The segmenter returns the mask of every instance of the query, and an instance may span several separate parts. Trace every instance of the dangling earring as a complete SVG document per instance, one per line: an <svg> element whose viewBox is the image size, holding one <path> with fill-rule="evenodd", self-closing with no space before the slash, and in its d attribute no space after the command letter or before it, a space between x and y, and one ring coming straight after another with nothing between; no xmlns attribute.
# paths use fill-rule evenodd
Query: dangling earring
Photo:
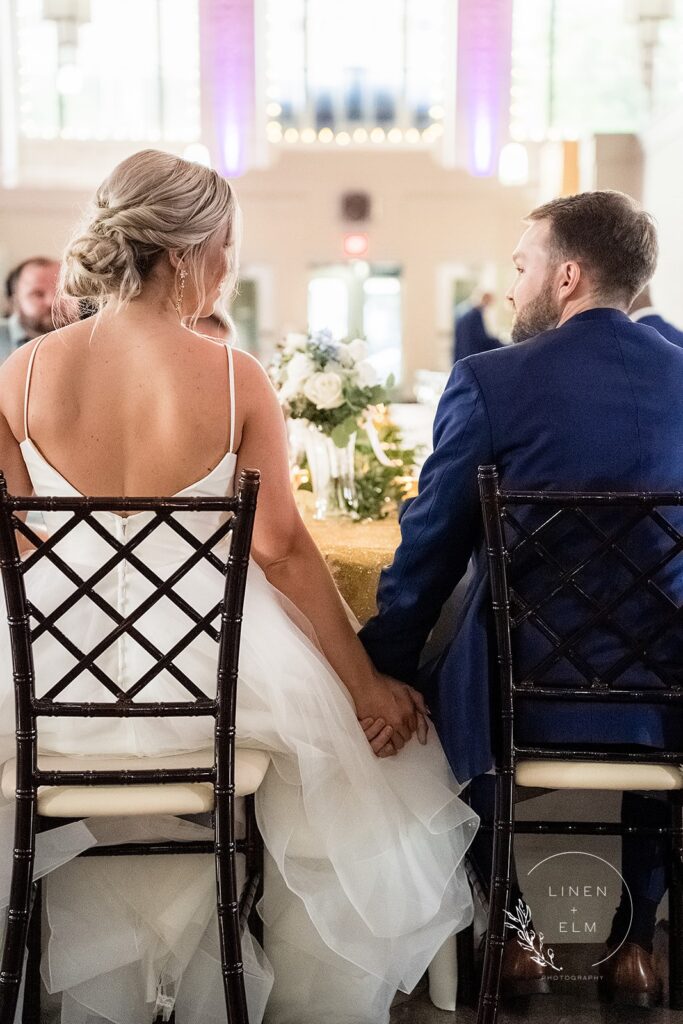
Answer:
<svg viewBox="0 0 683 1024"><path fill-rule="evenodd" d="M185 282L187 275L187 273L185 269L181 267L179 272L180 284L175 304L175 308L179 318L182 320L182 305L185 287Z"/></svg>

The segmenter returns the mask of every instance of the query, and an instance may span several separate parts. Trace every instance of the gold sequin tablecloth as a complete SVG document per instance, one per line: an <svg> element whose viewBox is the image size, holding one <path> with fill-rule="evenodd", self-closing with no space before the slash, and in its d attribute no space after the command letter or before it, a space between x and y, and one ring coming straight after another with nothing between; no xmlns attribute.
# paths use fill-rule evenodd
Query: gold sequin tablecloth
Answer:
<svg viewBox="0 0 683 1024"><path fill-rule="evenodd" d="M380 573L383 567L391 563L400 539L400 531L396 515L391 515L384 520L355 522L344 518L330 518L320 521L313 519L310 497L306 492L298 492L297 501L307 527L318 547L324 556L339 590L361 623L365 623L376 611L375 597Z"/></svg>

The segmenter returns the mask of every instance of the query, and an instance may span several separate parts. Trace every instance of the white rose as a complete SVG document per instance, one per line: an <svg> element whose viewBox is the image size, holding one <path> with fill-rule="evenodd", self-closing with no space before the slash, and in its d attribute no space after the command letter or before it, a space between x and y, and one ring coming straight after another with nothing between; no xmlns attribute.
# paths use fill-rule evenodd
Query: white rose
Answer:
<svg viewBox="0 0 683 1024"><path fill-rule="evenodd" d="M296 382L286 381L278 390L278 397L281 404L288 402L300 391L300 385Z"/></svg>
<svg viewBox="0 0 683 1024"><path fill-rule="evenodd" d="M369 361L365 360L358 363L355 368L355 376L356 382L360 388L373 388L377 383L377 373L375 368Z"/></svg>
<svg viewBox="0 0 683 1024"><path fill-rule="evenodd" d="M287 383L295 386L300 384L314 372L315 366L313 362L304 352L298 351L292 357L286 366Z"/></svg>
<svg viewBox="0 0 683 1024"><path fill-rule="evenodd" d="M349 346L345 343L341 343L340 346L338 359L340 363L343 367L348 368L352 366L354 361L353 356L349 350Z"/></svg>
<svg viewBox="0 0 683 1024"><path fill-rule="evenodd" d="M313 374L305 383L303 389L305 397L321 410L329 410L337 408L342 405L344 401L342 385L342 381L337 373L318 372Z"/></svg>
<svg viewBox="0 0 683 1024"><path fill-rule="evenodd" d="M301 351L305 350L308 340L307 335L303 334L290 333L286 335L284 345L284 352L288 354L298 351Z"/></svg>
<svg viewBox="0 0 683 1024"><path fill-rule="evenodd" d="M346 346L349 354L356 363L367 359L368 349L366 342L361 339L354 339Z"/></svg>

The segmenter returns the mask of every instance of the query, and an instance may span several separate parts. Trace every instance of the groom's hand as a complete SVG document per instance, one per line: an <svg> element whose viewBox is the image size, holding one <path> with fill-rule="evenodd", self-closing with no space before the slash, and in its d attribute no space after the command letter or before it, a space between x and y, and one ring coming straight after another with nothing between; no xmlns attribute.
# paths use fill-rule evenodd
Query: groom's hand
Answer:
<svg viewBox="0 0 683 1024"><path fill-rule="evenodd" d="M428 722L431 716L423 696L420 692L407 684L405 684L416 707L418 724L417 729L418 741L423 745L427 744L427 739L429 728Z"/></svg>
<svg viewBox="0 0 683 1024"><path fill-rule="evenodd" d="M409 693L408 687L381 673L374 673L364 686L360 693L354 693L353 697L359 722L370 718L374 722L382 720L385 727L392 727L391 742L396 751L401 749L417 729L417 716L415 704Z"/></svg>
<svg viewBox="0 0 683 1024"><path fill-rule="evenodd" d="M365 717L360 719L360 723L373 751L377 756L384 757L395 755L404 745L403 737L395 733L382 718ZM429 710L426 705L423 696L416 690L408 685L386 677L385 681L397 698L403 701L408 697L412 705L412 715L418 740L423 745L427 744Z"/></svg>

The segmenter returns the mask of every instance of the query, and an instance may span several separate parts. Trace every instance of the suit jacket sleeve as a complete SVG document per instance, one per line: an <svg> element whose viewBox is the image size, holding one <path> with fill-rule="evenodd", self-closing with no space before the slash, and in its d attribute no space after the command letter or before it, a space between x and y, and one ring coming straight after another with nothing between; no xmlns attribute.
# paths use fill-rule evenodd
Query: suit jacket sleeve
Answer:
<svg viewBox="0 0 683 1024"><path fill-rule="evenodd" d="M481 530L477 475L477 466L493 462L490 425L480 387L468 362L459 362L454 368L437 410L434 427L434 452L426 461L420 477L419 495L410 505L401 519L401 541L392 565L382 572L378 592L378 613L361 631L360 638L378 669L406 681L414 682L421 652L445 602L464 574Z"/></svg>

